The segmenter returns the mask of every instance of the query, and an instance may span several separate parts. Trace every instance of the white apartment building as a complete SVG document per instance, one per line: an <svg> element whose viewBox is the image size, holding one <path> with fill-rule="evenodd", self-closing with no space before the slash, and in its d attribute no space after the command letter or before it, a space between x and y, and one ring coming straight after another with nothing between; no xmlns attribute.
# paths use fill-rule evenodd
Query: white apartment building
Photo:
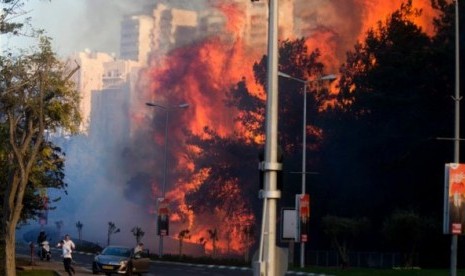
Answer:
<svg viewBox="0 0 465 276"><path fill-rule="evenodd" d="M104 65L105 62L109 62L114 60L114 57L106 53L96 52L92 52L88 49L83 52L76 53L69 58L70 62L70 66L74 66L75 61L81 68L72 76L73 80L76 84L76 88L80 93L81 97L80 108L82 118L82 122L80 128L80 132L87 133L89 127L91 111L91 92L94 90L101 90L103 86Z"/></svg>
<svg viewBox="0 0 465 276"><path fill-rule="evenodd" d="M138 62L130 60L117 60L110 54L98 52L87 51L76 53L69 58L70 66L74 66L74 61L81 67L72 77L81 96L80 109L82 120L80 131L87 135L89 131L92 108L92 94L102 90L115 89L119 89L122 87L127 87L130 82L130 78L133 74L133 72L138 66Z"/></svg>
<svg viewBox="0 0 465 276"><path fill-rule="evenodd" d="M150 47L150 36L153 26L153 19L151 16L143 15L133 15L131 16L125 16L121 22L120 45L120 58L139 62L139 64L143 66L147 64L148 56L151 50Z"/></svg>
<svg viewBox="0 0 465 276"><path fill-rule="evenodd" d="M198 39L197 35L198 19L198 14L196 11L173 8L163 4L158 4L153 11L153 27L151 33L151 42L150 47L155 58L163 56L171 50L175 48L187 45Z"/></svg>

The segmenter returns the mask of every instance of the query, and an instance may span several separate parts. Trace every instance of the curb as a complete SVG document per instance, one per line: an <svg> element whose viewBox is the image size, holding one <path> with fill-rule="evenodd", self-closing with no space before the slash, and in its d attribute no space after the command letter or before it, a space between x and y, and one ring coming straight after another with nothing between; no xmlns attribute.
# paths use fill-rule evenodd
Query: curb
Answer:
<svg viewBox="0 0 465 276"><path fill-rule="evenodd" d="M221 269L233 270L244 271L252 271L252 268L248 267L227 266L223 265L216 265L198 264L186 263L176 262L160 261L156 261L152 260L151 262L153 263L168 264L173 264L194 267L214 268ZM333 275L314 273L301 272L293 271L287 271L285 275L292 275L313 276L333 276Z"/></svg>

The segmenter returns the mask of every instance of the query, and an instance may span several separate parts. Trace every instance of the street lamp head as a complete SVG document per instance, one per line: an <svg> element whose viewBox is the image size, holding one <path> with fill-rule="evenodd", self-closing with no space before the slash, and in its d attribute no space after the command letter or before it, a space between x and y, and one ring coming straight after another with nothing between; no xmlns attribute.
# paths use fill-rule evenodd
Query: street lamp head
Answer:
<svg viewBox="0 0 465 276"><path fill-rule="evenodd" d="M168 109L166 107L161 105L149 102L146 102L146 105L152 107L159 107L164 109Z"/></svg>
<svg viewBox="0 0 465 276"><path fill-rule="evenodd" d="M289 78L293 78L288 74L284 73L280 71L278 71L278 75L282 77Z"/></svg>
<svg viewBox="0 0 465 276"><path fill-rule="evenodd" d="M185 108L189 107L189 105L188 103L184 103L174 106L168 108L162 105L154 103L148 102L145 103L145 104L150 107L158 107L166 110L178 108Z"/></svg>
<svg viewBox="0 0 465 276"><path fill-rule="evenodd" d="M333 81L337 79L337 76L334 74L327 74L329 75L325 75L318 80L320 80L325 81L323 80Z"/></svg>

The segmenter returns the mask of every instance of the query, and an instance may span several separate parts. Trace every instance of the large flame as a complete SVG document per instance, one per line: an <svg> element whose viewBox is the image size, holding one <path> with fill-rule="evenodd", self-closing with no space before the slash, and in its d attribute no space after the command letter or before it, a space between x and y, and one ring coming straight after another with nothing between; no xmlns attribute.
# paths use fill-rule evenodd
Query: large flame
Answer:
<svg viewBox="0 0 465 276"><path fill-rule="evenodd" d="M225 105L226 94L232 86L244 78L248 80L249 90L256 96L264 98L264 89L254 81L253 64L265 53L250 49L244 42L242 36L245 25L244 3L220 3L213 8L223 13L227 20L222 35L213 36L189 46L172 51L169 55L155 66L149 68L142 73L140 104L149 99L176 104L187 102L191 105L187 110L176 111L176 116L170 117L170 151L177 163L171 165L175 170L193 174L188 184L179 179L170 179L167 195L171 203L171 207L176 209L170 219L177 232L189 228L191 235L191 241L202 243L208 251L220 250L225 253L237 253L244 252L252 241L245 230L255 219L254 214L242 202L238 180L232 180L225 183L222 191L230 196L232 202L226 202L225 206L232 203L237 210L233 220L225 220L225 210L217 209L208 214L195 214L185 202L185 195L190 191L198 189L211 172L208 168L196 172L196 166L183 155L186 150L182 145L183 131L178 126L182 126L204 139L208 138L203 130L207 127L216 131L220 136L225 137L238 133L251 140L263 142L263 137L249 137L252 135L233 121L238 111ZM389 14L400 7L402 0L334 0L332 1L311 1L317 3L303 10L294 10L292 15L281 15L281 19L300 15L302 21L307 19L312 21L309 28L302 28L297 36L307 36L306 43L310 50L319 48L322 54L321 59L330 70L337 70L345 56L345 52L351 48L357 40L362 39L369 28L375 27L378 21L384 21ZM428 0L418 0L413 3L414 7L423 9L423 16L413 19L429 34L433 33L432 19L435 14ZM215 229L219 231L216 243L207 233ZM293 30L288 30L294 25L284 21L281 28L292 34ZM154 183L153 193L159 193L158 183ZM159 136L154 136L156 143L163 144ZM292 5L293 1L287 0L282 5ZM139 124L142 118L136 117L134 123ZM282 11L288 12L293 10L287 6ZM194 152L203 150L190 148ZM320 130L310 128L314 133Z"/></svg>

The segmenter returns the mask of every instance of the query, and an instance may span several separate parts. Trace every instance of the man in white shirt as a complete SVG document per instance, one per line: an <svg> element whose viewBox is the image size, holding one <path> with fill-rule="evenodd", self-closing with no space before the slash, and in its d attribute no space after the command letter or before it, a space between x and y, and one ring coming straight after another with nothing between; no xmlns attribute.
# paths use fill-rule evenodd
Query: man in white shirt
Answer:
<svg viewBox="0 0 465 276"><path fill-rule="evenodd" d="M65 270L68 274L69 275L75 274L75 271L71 264L72 262L72 250L76 249L75 248L75 245L68 234L66 234L64 240L60 242L57 246L62 248L63 261Z"/></svg>

